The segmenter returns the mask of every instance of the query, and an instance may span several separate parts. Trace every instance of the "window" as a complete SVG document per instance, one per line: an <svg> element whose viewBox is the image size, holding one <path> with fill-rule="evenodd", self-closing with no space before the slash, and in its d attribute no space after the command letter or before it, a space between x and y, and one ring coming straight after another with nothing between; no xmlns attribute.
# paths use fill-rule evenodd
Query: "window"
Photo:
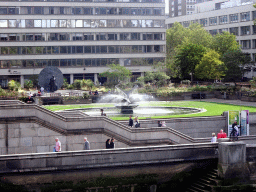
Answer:
<svg viewBox="0 0 256 192"><path fill-rule="evenodd" d="M223 15L225 16L219 16L219 24L224 24L228 23L228 19L227 15Z"/></svg>
<svg viewBox="0 0 256 192"><path fill-rule="evenodd" d="M59 20L59 27L64 28L68 27L67 26L67 20Z"/></svg>
<svg viewBox="0 0 256 192"><path fill-rule="evenodd" d="M34 20L34 27L37 28L41 28L42 26L42 20Z"/></svg>
<svg viewBox="0 0 256 192"><path fill-rule="evenodd" d="M84 40L94 40L94 36L93 33L85 33L84 36Z"/></svg>
<svg viewBox="0 0 256 192"><path fill-rule="evenodd" d="M8 25L7 24L7 20L0 20L0 27L7 27Z"/></svg>
<svg viewBox="0 0 256 192"><path fill-rule="evenodd" d="M51 20L51 28L55 28L58 27L58 20Z"/></svg>
<svg viewBox="0 0 256 192"><path fill-rule="evenodd" d="M222 28L224 29L219 29L219 33L221 33L225 31L229 32L228 31L228 28Z"/></svg>
<svg viewBox="0 0 256 192"><path fill-rule="evenodd" d="M250 49L251 47L251 40L241 40L241 45L242 49Z"/></svg>
<svg viewBox="0 0 256 192"><path fill-rule="evenodd" d="M242 26L241 29L241 35L250 35L250 26Z"/></svg>
<svg viewBox="0 0 256 192"><path fill-rule="evenodd" d="M78 28L83 27L83 20L76 20L76 27Z"/></svg>
<svg viewBox="0 0 256 192"><path fill-rule="evenodd" d="M231 14L230 17L230 23L238 22L238 14Z"/></svg>
<svg viewBox="0 0 256 192"><path fill-rule="evenodd" d="M205 26L207 26L207 18L203 18L205 19L200 19L200 25Z"/></svg>
<svg viewBox="0 0 256 192"><path fill-rule="evenodd" d="M16 26L16 20L9 20L9 26L7 27L11 28L15 28Z"/></svg>
<svg viewBox="0 0 256 192"><path fill-rule="evenodd" d="M242 21L250 21L250 12L245 12L240 14L241 20Z"/></svg>
<svg viewBox="0 0 256 192"><path fill-rule="evenodd" d="M217 25L217 17L210 17L209 20L209 25Z"/></svg>
<svg viewBox="0 0 256 192"><path fill-rule="evenodd" d="M237 36L239 35L238 32L238 27L232 27L234 28L230 28L230 33L231 33Z"/></svg>
<svg viewBox="0 0 256 192"><path fill-rule="evenodd" d="M25 20L26 29L27 28L33 28L34 26L34 20Z"/></svg>
<svg viewBox="0 0 256 192"><path fill-rule="evenodd" d="M217 29L213 29L215 30L209 30L209 33L212 35L216 35L217 33Z"/></svg>
<svg viewBox="0 0 256 192"><path fill-rule="evenodd" d="M183 24L184 27L189 27L190 23L190 21L184 21Z"/></svg>

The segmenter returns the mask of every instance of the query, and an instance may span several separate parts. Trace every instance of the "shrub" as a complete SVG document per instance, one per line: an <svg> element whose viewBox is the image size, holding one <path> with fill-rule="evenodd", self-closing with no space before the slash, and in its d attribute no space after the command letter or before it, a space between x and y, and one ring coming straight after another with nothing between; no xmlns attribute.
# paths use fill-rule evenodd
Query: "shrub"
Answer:
<svg viewBox="0 0 256 192"><path fill-rule="evenodd" d="M21 88L21 87L20 83L14 80L12 80L8 82L8 86L10 90L17 91Z"/></svg>
<svg viewBox="0 0 256 192"><path fill-rule="evenodd" d="M79 89L77 90L81 89L81 80L75 80L73 84L73 88L75 89Z"/></svg>
<svg viewBox="0 0 256 192"><path fill-rule="evenodd" d="M32 80L25 80L24 87L28 89L33 88L33 84Z"/></svg>
<svg viewBox="0 0 256 192"><path fill-rule="evenodd" d="M86 99L87 99L91 96L86 92L83 93L83 98Z"/></svg>

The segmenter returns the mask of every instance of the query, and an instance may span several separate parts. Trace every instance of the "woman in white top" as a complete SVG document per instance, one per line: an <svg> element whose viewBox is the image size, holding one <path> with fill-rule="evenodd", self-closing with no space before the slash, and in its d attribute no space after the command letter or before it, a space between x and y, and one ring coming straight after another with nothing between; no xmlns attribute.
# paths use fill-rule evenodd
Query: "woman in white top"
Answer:
<svg viewBox="0 0 256 192"><path fill-rule="evenodd" d="M217 138L215 134L216 133L212 133L211 143L212 141L212 143L217 142Z"/></svg>

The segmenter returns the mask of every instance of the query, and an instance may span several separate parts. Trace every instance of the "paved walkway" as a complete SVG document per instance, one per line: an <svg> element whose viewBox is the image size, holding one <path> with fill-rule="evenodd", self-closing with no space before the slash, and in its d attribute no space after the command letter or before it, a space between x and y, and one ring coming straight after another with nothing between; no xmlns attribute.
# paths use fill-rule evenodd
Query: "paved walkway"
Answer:
<svg viewBox="0 0 256 192"><path fill-rule="evenodd" d="M215 99L202 99L201 101L213 102L220 103L224 103L236 105L249 106L251 106L256 107L256 102L250 102L238 100L231 100L217 99L213 98Z"/></svg>

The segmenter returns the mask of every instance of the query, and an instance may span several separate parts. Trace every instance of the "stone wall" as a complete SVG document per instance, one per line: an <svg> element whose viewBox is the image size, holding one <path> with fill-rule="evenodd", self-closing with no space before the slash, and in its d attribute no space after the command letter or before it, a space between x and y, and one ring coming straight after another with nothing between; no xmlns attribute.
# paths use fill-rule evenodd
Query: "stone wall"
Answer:
<svg viewBox="0 0 256 192"><path fill-rule="evenodd" d="M62 151L68 151L83 150L84 144L84 137L86 137L90 143L91 149L105 149L105 142L109 137L103 134L91 134L83 135L85 134L77 135L63 135L60 133L51 130L47 128L43 127L36 123L15 123L13 124L0 124L0 155L13 154L36 153L52 152L55 145L55 138L58 137L61 142L62 146ZM127 147L127 145L118 141L115 141L115 148L123 148ZM6 146L6 145L8 145L8 151ZM6 142L6 137L8 138ZM8 129L8 132L5 130Z"/></svg>

